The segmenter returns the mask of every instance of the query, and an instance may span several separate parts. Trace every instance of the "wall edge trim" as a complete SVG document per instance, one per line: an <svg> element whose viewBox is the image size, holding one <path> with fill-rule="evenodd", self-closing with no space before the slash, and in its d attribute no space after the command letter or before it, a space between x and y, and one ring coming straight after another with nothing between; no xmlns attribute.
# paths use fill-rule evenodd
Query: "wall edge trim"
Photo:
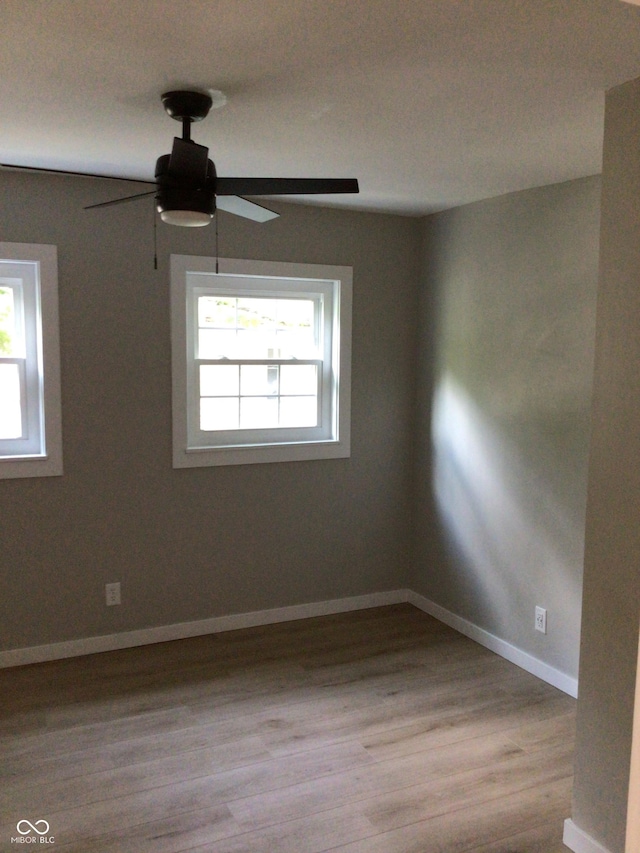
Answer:
<svg viewBox="0 0 640 853"><path fill-rule="evenodd" d="M363 595L229 615L90 637L36 646L0 651L0 668L30 664L134 647L244 628L290 621L407 602L407 590L392 590Z"/></svg>
<svg viewBox="0 0 640 853"><path fill-rule="evenodd" d="M400 603L409 603L530 673L575 698L578 691L577 680L409 589L396 589L349 597L221 616L204 619L41 645L0 651L0 669L128 648L245 628L316 617Z"/></svg>
<svg viewBox="0 0 640 853"><path fill-rule="evenodd" d="M578 680L546 663L508 642L496 636L419 594L409 590L407 601L430 615L504 658L571 696L577 699L578 691Z"/></svg>
<svg viewBox="0 0 640 853"><path fill-rule="evenodd" d="M581 829L572 821L574 820L567 818L564 823L563 844L576 853L610 853L607 849Z"/></svg>

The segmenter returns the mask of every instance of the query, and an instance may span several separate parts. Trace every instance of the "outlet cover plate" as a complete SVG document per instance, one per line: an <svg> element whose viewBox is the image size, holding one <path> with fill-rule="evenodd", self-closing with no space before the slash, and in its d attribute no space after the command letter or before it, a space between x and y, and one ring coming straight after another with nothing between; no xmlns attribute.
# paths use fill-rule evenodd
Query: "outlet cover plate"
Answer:
<svg viewBox="0 0 640 853"><path fill-rule="evenodd" d="M115 582L113 583L109 583L105 585L105 598L107 606L120 605L121 603L121 595L120 582Z"/></svg>
<svg viewBox="0 0 640 853"><path fill-rule="evenodd" d="M547 630L547 613L546 609L540 606L536 606L535 611L535 629L541 633L546 634Z"/></svg>

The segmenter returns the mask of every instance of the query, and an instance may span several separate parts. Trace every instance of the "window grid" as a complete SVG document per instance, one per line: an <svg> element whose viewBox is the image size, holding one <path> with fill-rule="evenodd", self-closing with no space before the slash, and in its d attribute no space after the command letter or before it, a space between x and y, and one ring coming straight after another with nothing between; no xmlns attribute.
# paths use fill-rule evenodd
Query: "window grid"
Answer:
<svg viewBox="0 0 640 853"><path fill-rule="evenodd" d="M299 427L317 427L319 418L318 409L320 398L320 381L322 374L322 361L306 359L281 361L250 359L245 360L235 359L207 360L199 359L198 364L200 411L200 430L213 431L225 429L258 429L260 425L243 412L243 400L247 410L249 401L268 401L273 404L271 418L265 413L265 428ZM266 386L261 390L251 390L251 382L243 379L244 368L254 367L266 367L267 379ZM295 382L285 381L293 369L312 367L313 372L307 372L309 389L304 393L292 391L291 386L295 387ZM207 367L228 369L229 378L226 383L203 382L203 369ZM230 416L218 420L218 426L212 425L215 421L215 401L219 401L218 407L228 411ZM232 407L223 405L232 401L235 405L234 415ZM213 385L212 389L203 389L203 385ZM293 401L299 401L297 408Z"/></svg>

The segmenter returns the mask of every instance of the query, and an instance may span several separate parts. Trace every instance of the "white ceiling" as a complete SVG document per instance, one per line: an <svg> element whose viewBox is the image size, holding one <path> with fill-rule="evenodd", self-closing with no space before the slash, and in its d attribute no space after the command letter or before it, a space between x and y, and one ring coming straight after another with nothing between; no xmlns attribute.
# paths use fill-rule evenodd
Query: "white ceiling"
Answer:
<svg viewBox="0 0 640 853"><path fill-rule="evenodd" d="M221 176L358 177L361 194L322 200L345 206L417 215L512 191L598 173L601 161L604 91L640 74L640 7L618 0L52 0L0 0L3 69L0 75L0 161L152 179L156 157L169 151L181 128L164 114L159 94L174 88L222 89L228 102L192 129L195 140L208 146Z"/></svg>

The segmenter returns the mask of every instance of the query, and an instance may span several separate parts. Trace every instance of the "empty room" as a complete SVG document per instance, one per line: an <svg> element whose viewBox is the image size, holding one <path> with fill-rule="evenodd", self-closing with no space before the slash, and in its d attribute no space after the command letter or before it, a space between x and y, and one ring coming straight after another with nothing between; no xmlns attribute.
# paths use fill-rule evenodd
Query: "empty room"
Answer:
<svg viewBox="0 0 640 853"><path fill-rule="evenodd" d="M277 853L640 853L640 713L636 692L640 619L640 371L640 4L618 0L405 0L3 0L0 157L0 851L41 844L66 853Z"/></svg>

